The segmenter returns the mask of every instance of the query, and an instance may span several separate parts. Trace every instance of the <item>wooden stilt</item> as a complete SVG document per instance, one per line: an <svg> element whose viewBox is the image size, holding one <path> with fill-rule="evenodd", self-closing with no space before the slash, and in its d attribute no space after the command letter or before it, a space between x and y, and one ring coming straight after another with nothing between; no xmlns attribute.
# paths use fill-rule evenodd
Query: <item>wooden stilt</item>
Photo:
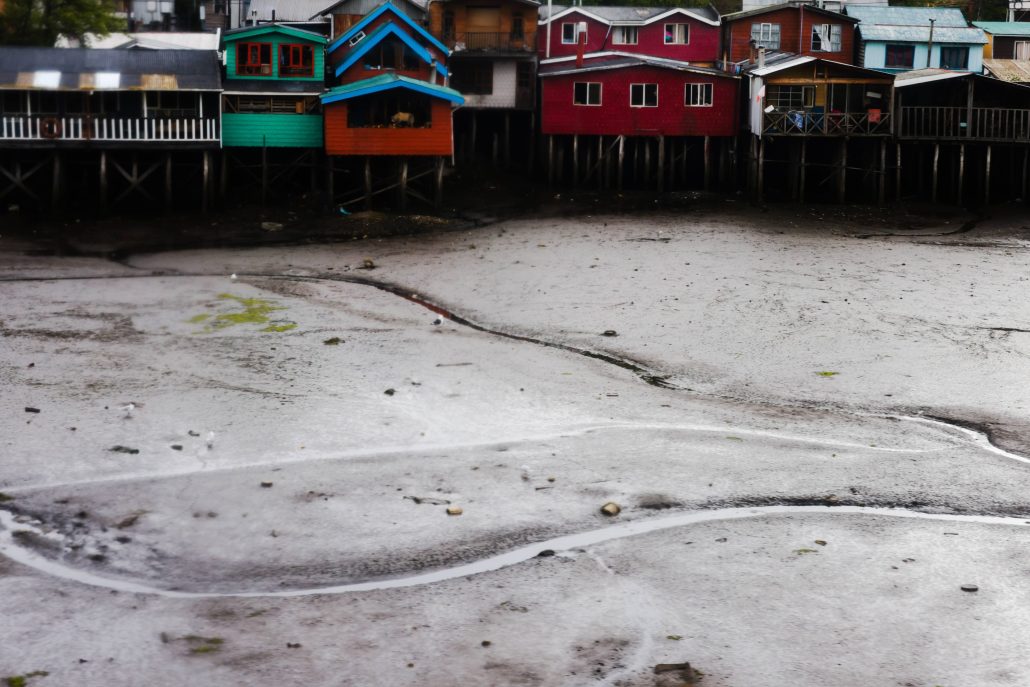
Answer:
<svg viewBox="0 0 1030 687"><path fill-rule="evenodd" d="M879 165L877 191L878 205L881 207L885 205L886 193L885 187L886 181L886 139L881 139L878 160Z"/></svg>
<svg viewBox="0 0 1030 687"><path fill-rule="evenodd" d="M55 213L60 212L62 205L62 194L63 188L62 171L62 159L60 151L55 151L53 155L52 168L52 176L51 211Z"/></svg>
<svg viewBox="0 0 1030 687"><path fill-rule="evenodd" d="M579 138L578 134L574 134L572 144L572 184L574 187L579 185Z"/></svg>
<svg viewBox="0 0 1030 687"><path fill-rule="evenodd" d="M549 188L553 188L554 182L554 135L547 135L547 179Z"/></svg>
<svg viewBox="0 0 1030 687"><path fill-rule="evenodd" d="M440 209L442 207L443 195L443 186L444 158L441 156L437 156L435 160L435 168L434 205L436 209Z"/></svg>
<svg viewBox="0 0 1030 687"><path fill-rule="evenodd" d="M643 174L645 187L650 187L651 179L651 169L650 165L651 161L650 138L644 138L640 140L644 147L644 167Z"/></svg>
<svg viewBox="0 0 1030 687"><path fill-rule="evenodd" d="M557 149L556 164L556 183L560 184L563 183L565 167L565 147L560 141Z"/></svg>
<svg viewBox="0 0 1030 687"><path fill-rule="evenodd" d="M800 160L798 199L800 203L805 203L805 198L807 175L807 137L802 137L801 141Z"/></svg>
<svg viewBox="0 0 1030 687"><path fill-rule="evenodd" d="M164 181L164 203L165 213L170 213L173 206L173 195L172 180L173 176L172 169L172 156L171 152L166 152L164 164L165 168Z"/></svg>
<svg viewBox="0 0 1030 687"><path fill-rule="evenodd" d="M604 136L598 136L597 149L596 169L597 173L597 185L599 190L604 189L604 176L603 171L605 162L603 145L604 143Z"/></svg>
<svg viewBox="0 0 1030 687"><path fill-rule="evenodd" d="M990 206L990 191L991 177L992 147L989 143L986 148L986 159L984 183L984 202L986 206Z"/></svg>
<svg viewBox="0 0 1030 687"><path fill-rule="evenodd" d="M267 145L263 144L261 154L261 204L264 205L266 204L268 188L268 174L267 151Z"/></svg>
<svg viewBox="0 0 1030 687"><path fill-rule="evenodd" d="M333 156L327 154L325 163L326 169L326 193L328 208L329 211L335 213L336 209L335 184L335 160Z"/></svg>
<svg viewBox="0 0 1030 687"><path fill-rule="evenodd" d="M707 135L704 138L704 189L706 192L710 191L711 185L711 137Z"/></svg>
<svg viewBox="0 0 1030 687"><path fill-rule="evenodd" d="M847 141L843 139L840 142L840 148L837 195L837 201L844 204L846 197L846 183L847 161Z"/></svg>
<svg viewBox="0 0 1030 687"><path fill-rule="evenodd" d="M495 169L499 167L499 134L495 131L492 137L492 148L491 152L492 162Z"/></svg>
<svg viewBox="0 0 1030 687"><path fill-rule="evenodd" d="M641 178L639 167L640 156L639 149L639 140L635 138L632 140L633 152L632 166L633 176L633 181L636 182Z"/></svg>
<svg viewBox="0 0 1030 687"><path fill-rule="evenodd" d="M370 156L365 156L364 173L365 203L365 210L372 210L373 188L373 182L371 160Z"/></svg>
<svg viewBox="0 0 1030 687"><path fill-rule="evenodd" d="M527 154L527 161L526 168L531 174L535 171L534 168L535 158L537 143L537 137L535 127L535 112L529 112L529 133L530 139Z"/></svg>
<svg viewBox="0 0 1030 687"><path fill-rule="evenodd" d="M657 137L657 189L660 194L664 191L665 183L665 164L666 148L664 135Z"/></svg>
<svg viewBox="0 0 1030 687"><path fill-rule="evenodd" d="M939 159L940 145L935 142L933 150L932 176L931 201L936 203L937 197L938 180L939 166Z"/></svg>
<svg viewBox="0 0 1030 687"><path fill-rule="evenodd" d="M219 184L220 188L219 192L220 202L224 203L228 195L228 154L224 148L223 148L220 155L219 180Z"/></svg>
<svg viewBox="0 0 1030 687"><path fill-rule="evenodd" d="M407 187L408 183L408 158L401 158L400 164L399 183L399 195L400 207L402 211L407 211L408 195L408 191Z"/></svg>
<svg viewBox="0 0 1030 687"><path fill-rule="evenodd" d="M309 185L310 191L313 195L316 193L318 184L317 181L317 159L318 153L314 148L307 153L309 172Z"/></svg>
<svg viewBox="0 0 1030 687"><path fill-rule="evenodd" d="M107 210L108 186L107 163L107 152L101 150L99 162L99 183L100 187L99 202L101 214L106 214Z"/></svg>
<svg viewBox="0 0 1030 687"><path fill-rule="evenodd" d="M757 181L757 200L760 204L764 202L764 157L765 153L764 138L760 138L758 144L758 158Z"/></svg>
<svg viewBox="0 0 1030 687"><path fill-rule="evenodd" d="M503 155L503 162L506 169L510 167L510 145L511 141L510 114L509 112L504 112L504 132Z"/></svg>
<svg viewBox="0 0 1030 687"><path fill-rule="evenodd" d="M957 177L957 203L961 206L963 205L964 183L965 150L965 144L960 144L959 151Z"/></svg>
<svg viewBox="0 0 1030 687"><path fill-rule="evenodd" d="M902 152L901 143L899 142L895 144L896 161L895 176L895 198L896 202L900 202L902 198Z"/></svg>
<svg viewBox="0 0 1030 687"><path fill-rule="evenodd" d="M624 172L625 136L620 135L618 145L618 156L617 179L617 187L620 192L623 190ZM1026 162L1024 157L1024 177L1025 179Z"/></svg>
<svg viewBox="0 0 1030 687"><path fill-rule="evenodd" d="M1025 147L1023 153L1022 176L1021 196L1025 204L1030 201L1028 198L1028 170L1028 162L1030 162L1030 147Z"/></svg>
<svg viewBox="0 0 1030 687"><path fill-rule="evenodd" d="M202 154L202 182L201 205L201 210L202 214L207 214L209 207L209 199L211 183L210 176L210 152L205 150Z"/></svg>
<svg viewBox="0 0 1030 687"><path fill-rule="evenodd" d="M684 138L681 143L680 177L682 185L685 189L688 185L688 157L689 145L688 141Z"/></svg>
<svg viewBox="0 0 1030 687"><path fill-rule="evenodd" d="M477 139L477 114L475 110L472 110L471 115L472 119L471 132L471 140L469 148L468 159L470 162L475 159Z"/></svg>

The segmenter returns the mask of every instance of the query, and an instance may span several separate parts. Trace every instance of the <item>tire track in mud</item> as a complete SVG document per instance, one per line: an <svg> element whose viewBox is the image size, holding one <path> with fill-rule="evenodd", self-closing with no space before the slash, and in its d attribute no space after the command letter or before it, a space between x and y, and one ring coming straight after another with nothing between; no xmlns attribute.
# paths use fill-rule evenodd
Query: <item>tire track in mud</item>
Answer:
<svg viewBox="0 0 1030 687"><path fill-rule="evenodd" d="M1014 517L928 513L904 509L841 505L836 506L814 505L793 506L775 505L771 506L694 511L658 518L637 520L544 540L468 563L409 576L384 578L322 587L269 591L211 592L167 589L129 580L110 578L67 566L20 544L17 540L28 535L47 538L47 534L29 523L19 523L11 513L0 509L0 553L15 561L49 576L114 591L181 599L260 598L292 598L365 592L422 586L499 570L545 555L574 555L591 546L670 529L714 522L798 515L844 515L1006 526L1030 529L1030 520Z"/></svg>

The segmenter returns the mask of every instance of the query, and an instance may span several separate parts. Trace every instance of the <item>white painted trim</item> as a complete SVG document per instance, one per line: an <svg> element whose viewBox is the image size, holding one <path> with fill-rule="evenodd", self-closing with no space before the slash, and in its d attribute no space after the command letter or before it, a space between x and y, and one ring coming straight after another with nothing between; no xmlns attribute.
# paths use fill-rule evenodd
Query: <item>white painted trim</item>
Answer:
<svg viewBox="0 0 1030 687"><path fill-rule="evenodd" d="M590 12L581 6L573 6L565 9L551 17L539 20L538 24L548 24L552 21L565 17L569 14L577 12L593 20L606 25L641 26L648 25L678 14L691 18L714 27L722 26L719 20L712 20L689 11L687 8L673 8L663 13L642 21L629 21L625 20L611 21Z"/></svg>
<svg viewBox="0 0 1030 687"><path fill-rule="evenodd" d="M581 82L573 81L573 107L601 107L603 104L603 83L601 82L579 81ZM580 103L575 103L575 85L578 83L583 83L587 85L587 95L589 100L589 86L593 84L598 85L599 99L598 104Z"/></svg>
<svg viewBox="0 0 1030 687"><path fill-rule="evenodd" d="M659 83L643 82L645 83L630 83L629 102L629 106L632 108L649 109L659 107ZM650 85L655 86L655 94L656 96L654 105L648 105L644 104L638 105L633 105L633 86L648 86ZM642 101L646 102L646 89L643 93Z"/></svg>

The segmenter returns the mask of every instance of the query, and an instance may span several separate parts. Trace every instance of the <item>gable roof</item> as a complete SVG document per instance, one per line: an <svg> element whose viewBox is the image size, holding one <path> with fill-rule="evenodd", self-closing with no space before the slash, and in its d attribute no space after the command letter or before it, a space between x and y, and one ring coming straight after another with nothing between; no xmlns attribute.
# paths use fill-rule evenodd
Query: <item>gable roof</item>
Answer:
<svg viewBox="0 0 1030 687"><path fill-rule="evenodd" d="M713 7L698 8L662 7L585 6L553 6L549 13L546 8L541 8L538 23L542 25L577 13L601 23L609 25L647 25L677 15L684 15L713 26L719 26L719 14Z"/></svg>
<svg viewBox="0 0 1030 687"><path fill-rule="evenodd" d="M174 91L221 91L221 78L217 52L213 50L133 50L70 48L0 47L0 89L19 90L76 91L80 90L137 91L149 90Z"/></svg>
<svg viewBox="0 0 1030 687"><path fill-rule="evenodd" d="M801 5L794 3L781 3L723 15L723 20L729 22L773 12L789 9L797 9L803 6ZM854 24L860 20L844 14L825 9L812 5L805 4L803 7L806 13L812 12L833 18L840 21L846 21Z"/></svg>
<svg viewBox="0 0 1030 687"><path fill-rule="evenodd" d="M982 29L969 26L960 9L945 7L900 7L852 5L846 8L849 15L859 19L861 23L858 28L864 41L876 41L929 42L930 19L934 19L934 43L986 44L987 40Z"/></svg>
<svg viewBox="0 0 1030 687"><path fill-rule="evenodd" d="M744 69L750 76L763 77L797 67L808 63L817 62L823 63L843 72L858 74L873 81L890 83L894 81L895 76L881 71L857 66L843 62L810 56L799 56L786 53L781 53L778 60L774 63L760 67L753 65Z"/></svg>
<svg viewBox="0 0 1030 687"><path fill-rule="evenodd" d="M431 65L435 61L433 57L425 47L417 42L405 31L391 21L379 26L370 34L364 37L346 54L346 59L335 69L335 75L339 76L356 63L375 46L391 35L397 37L426 63ZM444 77L448 77L448 70L443 63L436 61L436 70Z"/></svg>
<svg viewBox="0 0 1030 687"><path fill-rule="evenodd" d="M972 24L995 36L1030 36L1030 22L1013 22L991 21L973 21Z"/></svg>
<svg viewBox="0 0 1030 687"><path fill-rule="evenodd" d="M584 66L576 67L576 56L551 59L541 62L538 74L541 78L570 74L622 69L631 67L646 66L700 74L708 76L736 79L735 75L719 70L694 66L688 62L622 52L612 51L606 52L591 53L584 56Z"/></svg>
<svg viewBox="0 0 1030 687"><path fill-rule="evenodd" d="M331 4L325 7L325 0L319 0L319 4L322 5L322 9L311 15L310 19L330 14L339 7L354 0L336 0ZM427 0L403 0L415 8L424 15L427 11Z"/></svg>
<svg viewBox="0 0 1030 687"><path fill-rule="evenodd" d="M457 91L450 88L414 79L404 76L389 73L372 78L340 86L323 93L320 97L322 103L327 104L399 88L421 93L437 98L443 99L459 105L464 104L464 97Z"/></svg>
<svg viewBox="0 0 1030 687"><path fill-rule="evenodd" d="M284 34L297 39L324 44L327 39L321 34L276 23L247 27L242 27L225 31L223 35L223 43L274 33Z"/></svg>
<svg viewBox="0 0 1030 687"><path fill-rule="evenodd" d="M387 12L391 12L406 25L420 36L439 50L445 55L450 55L450 51L442 43L395 6L392 2L388 0L353 26L330 45L327 52L331 53L369 26L374 21Z"/></svg>

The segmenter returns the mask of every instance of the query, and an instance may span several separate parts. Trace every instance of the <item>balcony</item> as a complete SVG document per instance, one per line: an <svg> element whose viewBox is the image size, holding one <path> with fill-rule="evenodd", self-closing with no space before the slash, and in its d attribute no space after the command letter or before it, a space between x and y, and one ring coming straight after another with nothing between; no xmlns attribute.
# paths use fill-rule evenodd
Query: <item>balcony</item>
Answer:
<svg viewBox="0 0 1030 687"><path fill-rule="evenodd" d="M825 113L812 110L791 110L783 112L763 113L762 135L815 136L842 137L859 136L887 136L891 134L891 113L874 110L859 112L837 112Z"/></svg>
<svg viewBox="0 0 1030 687"><path fill-rule="evenodd" d="M445 37L445 43L456 52L463 51L498 52L534 52L536 48L536 37L534 32L517 34L510 32L467 32Z"/></svg>
<svg viewBox="0 0 1030 687"><path fill-rule="evenodd" d="M136 118L80 116L62 117L47 115L11 115L0 117L0 142L38 143L43 142L73 142L88 141L108 143L199 143L218 144L220 137L217 118L178 117L172 118Z"/></svg>
<svg viewBox="0 0 1030 687"><path fill-rule="evenodd" d="M903 106L901 110L901 116L898 137L904 139L945 139L975 141L1030 142L1030 109L946 107L942 106Z"/></svg>

